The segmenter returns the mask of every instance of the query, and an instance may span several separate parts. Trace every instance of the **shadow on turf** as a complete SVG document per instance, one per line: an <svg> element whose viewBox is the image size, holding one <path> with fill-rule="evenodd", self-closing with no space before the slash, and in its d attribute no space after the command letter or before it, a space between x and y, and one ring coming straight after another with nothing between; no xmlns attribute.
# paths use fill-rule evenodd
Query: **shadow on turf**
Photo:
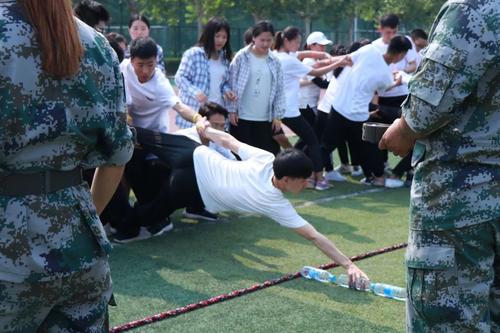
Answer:
<svg viewBox="0 0 500 333"><path fill-rule="evenodd" d="M313 225L315 226L318 231L324 234L329 235L338 235L347 240L358 243L362 243L371 244L375 242L374 240L364 235L357 233L359 230L358 228L352 225L337 220L329 219L308 214L301 214L302 217L308 221L314 221ZM298 240L304 243L310 243L306 240L300 239Z"/></svg>
<svg viewBox="0 0 500 333"><path fill-rule="evenodd" d="M126 245L116 246L111 256L111 266L118 302L121 295L156 298L180 306L210 297L217 293L228 292L239 288L248 287L248 282L241 284L242 280L260 282L279 277L284 274L275 262L286 256L290 261L288 250L262 245L262 242L278 240L305 245L311 251L317 251L310 242L280 227L270 220L261 218L259 222L248 219L236 220L228 223L193 227L191 224L176 223L176 231L160 237ZM320 230L327 234L335 234L341 232L346 239L361 243L373 243L371 239L355 234L356 229L348 224L314 217L317 225L321 224ZM169 274L187 276L186 287L170 281ZM205 293L194 291L199 284L213 285L216 290ZM203 281L206 275L215 280L221 281L224 286L219 286L213 281L209 282ZM172 271L167 274L161 270Z"/></svg>
<svg viewBox="0 0 500 333"><path fill-rule="evenodd" d="M288 246L307 245L307 250L316 253L317 249L308 241L281 227L269 219L252 217L240 218L235 214L227 214L221 223L204 224L182 223L174 217L175 231L160 237L116 247L111 256L111 264L115 293L119 305L130 298L152 298L159 310L149 309L134 316L137 317L193 303L219 294L246 287L254 283L276 278L283 274L282 258L288 262L289 267L295 253L288 248L279 247L282 241ZM304 218L311 221L324 234L335 235L359 244L373 244L374 240L358 232L358 228L347 223L311 214L302 214ZM320 295L325 295L335 301L350 304L360 304L369 303L374 300L368 295L336 287L326 288L323 284L313 285L283 283L283 287ZM395 204L395 196L401 197L401 193L387 193L383 195L377 193L344 200L342 206L374 213L378 212L387 213L393 207L403 207L403 199L400 204ZM330 208L338 204L334 202L319 205ZM379 204L378 210L374 210L373 204ZM300 267L300 260L297 260L297 271Z"/></svg>

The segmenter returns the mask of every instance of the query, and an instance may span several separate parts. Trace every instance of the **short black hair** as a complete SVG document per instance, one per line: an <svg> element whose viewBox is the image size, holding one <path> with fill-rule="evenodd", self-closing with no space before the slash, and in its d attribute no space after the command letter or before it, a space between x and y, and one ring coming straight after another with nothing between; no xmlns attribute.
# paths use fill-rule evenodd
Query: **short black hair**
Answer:
<svg viewBox="0 0 500 333"><path fill-rule="evenodd" d="M151 26L149 19L145 16L143 15L135 14L133 15L132 15L129 21L128 27L131 28L132 24L136 21L141 21L145 23L149 30Z"/></svg>
<svg viewBox="0 0 500 333"><path fill-rule="evenodd" d="M333 45L329 53L333 56L343 55L347 54L347 51L344 45L340 44L336 44L334 45Z"/></svg>
<svg viewBox="0 0 500 333"><path fill-rule="evenodd" d="M421 29L418 28L411 31L411 37L414 41L417 38L421 38L425 40L428 40L428 36L426 32L422 29Z"/></svg>
<svg viewBox="0 0 500 333"><path fill-rule="evenodd" d="M106 37L109 41L110 45L116 53L118 57L118 59L120 63L123 61L124 57L124 50L120 47L119 43L123 41L126 45L126 39L121 35L115 32L111 32L106 35Z"/></svg>
<svg viewBox="0 0 500 333"><path fill-rule="evenodd" d="M390 13L389 14L385 14L385 15L381 17L380 22L380 26L383 27L388 27L394 29L398 27L399 23L399 18L396 14Z"/></svg>
<svg viewBox="0 0 500 333"><path fill-rule="evenodd" d="M260 21L253 26L252 31L252 37L257 37L261 34L265 32L270 32L273 37L275 33L274 28L271 22L266 20L262 20L264 21Z"/></svg>
<svg viewBox="0 0 500 333"><path fill-rule="evenodd" d="M110 18L109 12L106 9L102 4L96 1L92 0L80 0L75 6L73 10L76 16L85 23L91 27L95 27L100 21L109 22Z"/></svg>
<svg viewBox="0 0 500 333"><path fill-rule="evenodd" d="M209 102L199 107L198 113L202 116L207 118L208 119L213 115L217 114L221 114L225 118L227 119L228 115L228 110L219 104L214 102Z"/></svg>
<svg viewBox="0 0 500 333"><path fill-rule="evenodd" d="M412 49L412 45L409 39L402 35L397 35L393 36L390 41L388 46L387 53L393 55L398 54L405 53L409 50Z"/></svg>
<svg viewBox="0 0 500 333"><path fill-rule="evenodd" d="M286 176L292 178L298 178L305 179L310 177L313 171L313 164L310 158L303 152L299 150L291 148L293 149L286 149L280 152L276 157L273 163L274 176L278 179L280 179Z"/></svg>
<svg viewBox="0 0 500 333"><path fill-rule="evenodd" d="M124 51L120 46L117 41L109 38L110 37L105 37L108 39L108 43L109 42L111 47L115 52L117 54L118 60L121 63L123 61L124 57Z"/></svg>
<svg viewBox="0 0 500 333"><path fill-rule="evenodd" d="M128 45L127 39L122 35L118 33L114 32L111 32L106 35L106 38L107 36L108 40L112 40L117 42L118 43L123 43L126 45Z"/></svg>
<svg viewBox="0 0 500 333"><path fill-rule="evenodd" d="M152 38L148 37L141 37L133 40L130 46L130 55L131 59L134 58L148 59L153 57L157 57L158 51L156 42Z"/></svg>

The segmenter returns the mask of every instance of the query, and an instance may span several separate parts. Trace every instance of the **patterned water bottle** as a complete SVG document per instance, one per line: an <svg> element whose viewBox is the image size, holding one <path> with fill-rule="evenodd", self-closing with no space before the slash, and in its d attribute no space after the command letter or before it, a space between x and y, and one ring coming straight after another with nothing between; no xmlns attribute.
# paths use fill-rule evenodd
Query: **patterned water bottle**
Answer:
<svg viewBox="0 0 500 333"><path fill-rule="evenodd" d="M312 279L324 283L335 282L336 278L334 275L325 270L309 266L304 266L300 272L302 276L308 279Z"/></svg>

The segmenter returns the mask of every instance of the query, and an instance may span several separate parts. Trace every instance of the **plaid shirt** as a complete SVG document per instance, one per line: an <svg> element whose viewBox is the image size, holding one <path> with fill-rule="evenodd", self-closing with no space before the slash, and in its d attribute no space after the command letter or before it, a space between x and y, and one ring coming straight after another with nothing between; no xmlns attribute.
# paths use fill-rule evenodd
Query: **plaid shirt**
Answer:
<svg viewBox="0 0 500 333"><path fill-rule="evenodd" d="M230 65L230 83L233 91L237 96L237 101L234 103L228 103L229 112L237 112L242 107L241 102L242 97L249 78L250 70L250 45L238 51ZM286 103L284 89L283 73L279 59L271 52L269 52L266 60L270 70L272 78L271 85L271 91L269 103L269 121L283 118L286 110Z"/></svg>
<svg viewBox="0 0 500 333"><path fill-rule="evenodd" d="M196 111L199 109L200 105L195 96L201 92L209 97L210 83L210 71L209 61L203 48L196 46L189 49L184 53L179 67L175 77L175 83L179 90L179 97L183 103L191 107ZM226 68L226 73L223 80L220 85L220 92L222 96L229 88L229 62L221 50L219 57L222 63ZM192 126L192 123L184 119L180 115L176 115L176 125L180 128L188 128Z"/></svg>

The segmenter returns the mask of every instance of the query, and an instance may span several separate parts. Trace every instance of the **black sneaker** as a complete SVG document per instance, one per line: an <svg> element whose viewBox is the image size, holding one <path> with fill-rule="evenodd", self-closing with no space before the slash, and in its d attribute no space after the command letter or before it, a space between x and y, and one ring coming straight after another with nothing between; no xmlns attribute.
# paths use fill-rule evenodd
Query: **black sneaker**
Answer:
<svg viewBox="0 0 500 333"><path fill-rule="evenodd" d="M167 218L153 225L145 227L145 228L153 237L155 236L159 236L163 234L172 230L173 228L173 224L168 216Z"/></svg>
<svg viewBox="0 0 500 333"><path fill-rule="evenodd" d="M183 212L183 216L188 218L197 219L201 219L211 221L217 221L218 219L218 215L216 214L211 213L204 209L200 209L186 208Z"/></svg>
<svg viewBox="0 0 500 333"><path fill-rule="evenodd" d="M151 233L144 228L142 227L137 231L133 232L129 231L118 231L114 234L113 239L114 242L120 243L122 244L140 240L146 239L151 237Z"/></svg>

